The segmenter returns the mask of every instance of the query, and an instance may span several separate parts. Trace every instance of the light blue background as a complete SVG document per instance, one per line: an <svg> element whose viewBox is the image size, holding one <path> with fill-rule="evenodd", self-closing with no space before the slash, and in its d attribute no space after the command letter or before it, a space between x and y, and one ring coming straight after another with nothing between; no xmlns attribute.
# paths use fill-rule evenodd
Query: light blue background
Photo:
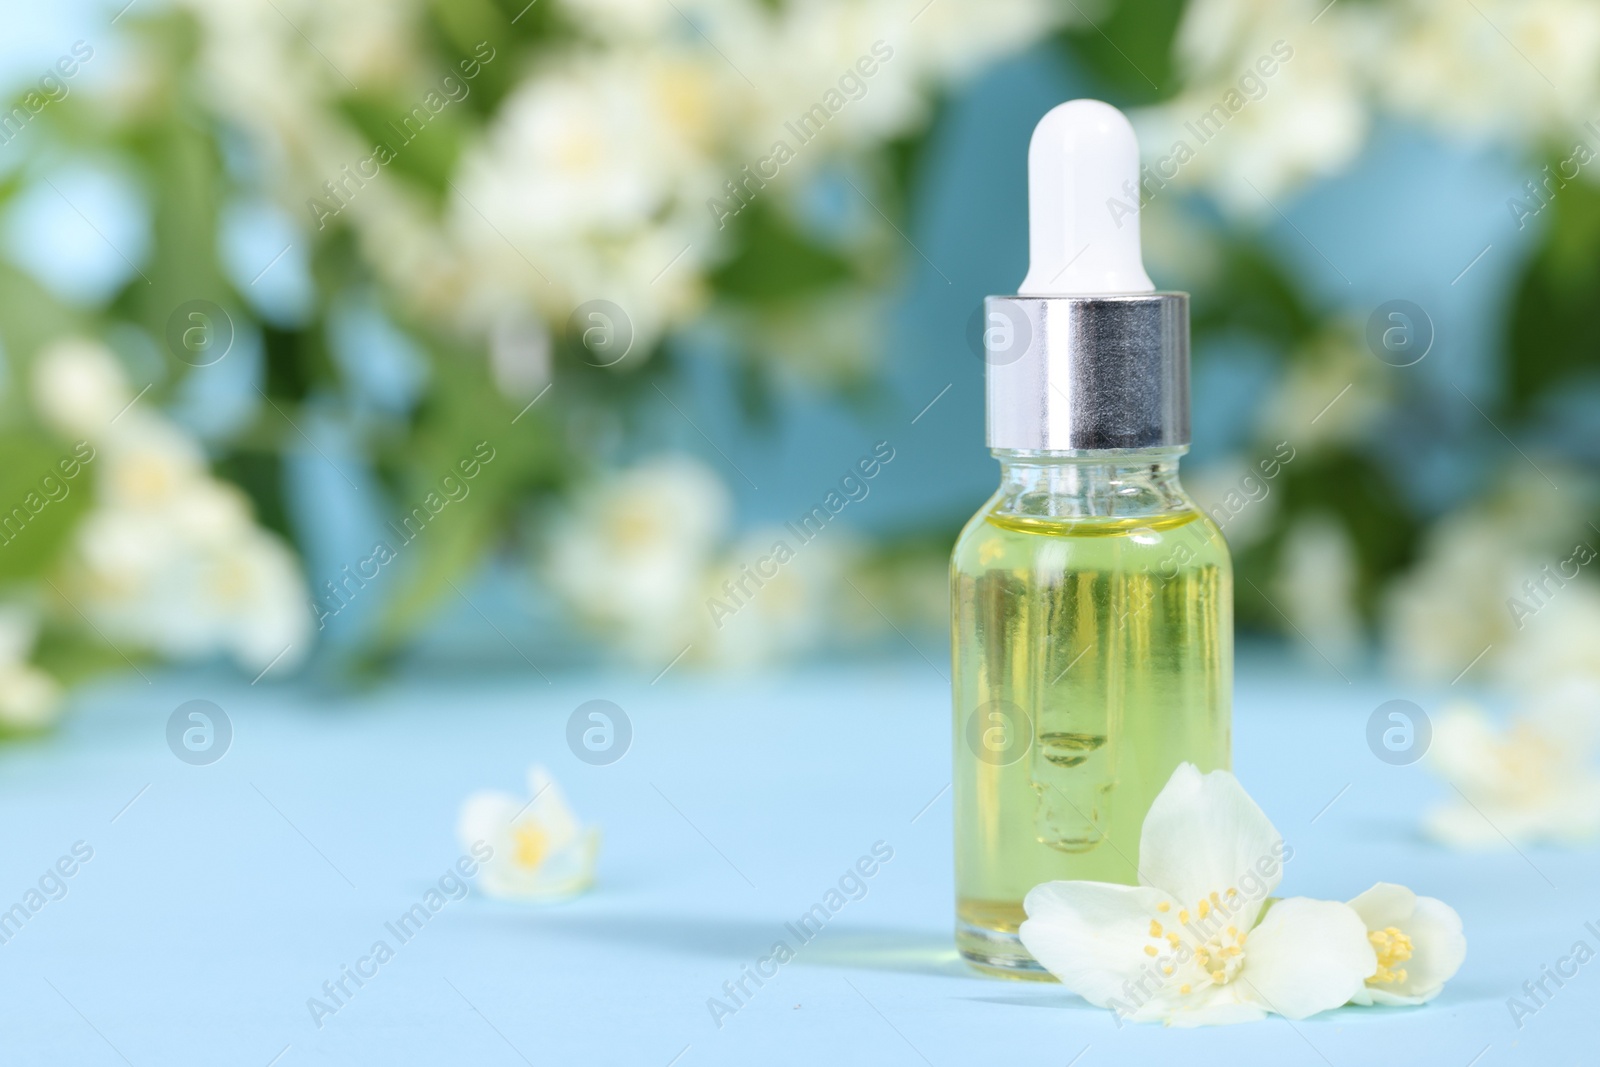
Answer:
<svg viewBox="0 0 1600 1067"><path fill-rule="evenodd" d="M1295 850L1279 893L1347 899L1383 878L1444 899L1461 911L1470 948L1464 968L1438 1001L1422 1009L1344 1009L1312 1020L1193 1031L1124 1026L1052 985L984 980L953 958L947 684L922 662L901 668L716 682L674 672L661 680L407 680L370 695L341 697L184 674L105 687L50 740L0 750L0 818L9 829L0 865L0 907L16 899L78 839L96 855L0 952L0 1021L8 1063L238 1065L333 1063L627 1063L664 1067L688 1045L680 1064L1035 1063L1124 1064L1469 1064L1570 1063L1588 1058L1600 979L1584 970L1518 1032L1505 1000L1588 933L1600 863L1592 851L1452 853L1418 839L1417 811L1449 791L1417 765L1397 768L1374 759L1363 739L1370 710L1395 695L1432 699L1366 681L1312 687L1299 677L1247 666L1239 680L1235 770ZM597 888L565 906L527 907L472 896L446 907L319 1031L305 1002L356 958L457 858L453 825L459 801L479 787L521 791L528 763L549 765L580 815L605 829ZM719 1030L705 1006L880 839L895 850L868 887ZM231 751L208 768L183 765L165 748L164 725L173 707L196 696L217 701L235 724ZM596 696L618 702L634 723L632 750L610 767L582 764L564 746L567 715Z"/></svg>

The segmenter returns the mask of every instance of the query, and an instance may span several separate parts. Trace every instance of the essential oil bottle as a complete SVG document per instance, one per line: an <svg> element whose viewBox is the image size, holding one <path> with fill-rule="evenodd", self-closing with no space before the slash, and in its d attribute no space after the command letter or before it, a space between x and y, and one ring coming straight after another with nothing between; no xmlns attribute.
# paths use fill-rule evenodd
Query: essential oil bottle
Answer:
<svg viewBox="0 0 1600 1067"><path fill-rule="evenodd" d="M1095 100L1076 100L1055 107L1037 125L1029 147L1030 269L1016 296L988 298L985 305L987 443L1001 467L1001 487L963 529L952 557L956 939L961 955L982 971L1016 977L1048 977L1016 938L1028 890L1057 878L1136 884L1141 826L1150 804L1181 761L1206 771L1229 767L1232 652L1232 575L1229 553L1216 524L1183 493L1177 467L1189 444L1187 293L1157 292L1141 264L1139 158L1134 129L1118 110Z"/></svg>

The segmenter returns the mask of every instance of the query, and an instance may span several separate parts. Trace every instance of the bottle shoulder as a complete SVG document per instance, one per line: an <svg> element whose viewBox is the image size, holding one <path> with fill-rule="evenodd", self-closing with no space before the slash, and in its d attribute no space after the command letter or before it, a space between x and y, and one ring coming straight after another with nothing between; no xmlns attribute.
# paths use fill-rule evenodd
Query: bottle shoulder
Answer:
<svg viewBox="0 0 1600 1067"><path fill-rule="evenodd" d="M952 552L952 568L960 572L1021 565L1042 556L1058 564L1071 566L1075 558L1088 565L1111 551L1121 558L1129 554L1159 560L1170 566L1216 566L1231 572L1231 556L1220 528L1208 514L1182 493L1158 510L1119 515L1052 515L1009 509L1005 493L995 493L963 527Z"/></svg>

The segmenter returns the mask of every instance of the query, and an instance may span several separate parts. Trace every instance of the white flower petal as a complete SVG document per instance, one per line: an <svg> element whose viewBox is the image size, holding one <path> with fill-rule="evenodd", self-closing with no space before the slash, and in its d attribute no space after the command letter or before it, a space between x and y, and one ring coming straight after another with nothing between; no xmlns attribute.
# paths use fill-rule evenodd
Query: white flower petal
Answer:
<svg viewBox="0 0 1600 1067"><path fill-rule="evenodd" d="M564 849L578 836L579 823L566 799L563 791L542 765L535 765L530 768L528 779L530 800L518 820L536 822L548 836L552 850Z"/></svg>
<svg viewBox="0 0 1600 1067"><path fill-rule="evenodd" d="M1190 906L1213 892L1237 887L1252 906L1268 897L1281 878L1282 837L1231 773L1217 770L1203 776L1193 764L1181 763L1153 803L1143 825L1140 846L1140 881L1170 894L1180 905ZM1246 927L1258 912L1248 910L1239 926Z"/></svg>
<svg viewBox="0 0 1600 1067"><path fill-rule="evenodd" d="M1424 1000L1432 998L1459 970L1465 958L1467 946L1460 916L1452 907L1435 898L1418 896L1416 900L1416 908L1406 932L1413 938L1413 958L1407 962L1408 980L1404 985L1407 992Z"/></svg>
<svg viewBox="0 0 1600 1067"><path fill-rule="evenodd" d="M1411 939L1413 955L1403 963L1407 978L1402 982L1366 985L1352 1000L1358 1004L1412 1005L1424 1003L1436 996L1459 969L1465 957L1466 943L1459 914L1452 908L1435 898L1418 896L1407 887L1380 882L1349 902L1370 931L1394 926Z"/></svg>
<svg viewBox="0 0 1600 1067"><path fill-rule="evenodd" d="M477 842L484 842L493 852L483 863L477 886L490 897L529 901L556 900L581 892L591 885L601 838L598 828L582 826L567 804L562 791L542 766L533 766L528 777L531 799L522 799L503 792L483 791L470 795L462 805L456 832L463 851L478 855Z"/></svg>
<svg viewBox="0 0 1600 1067"><path fill-rule="evenodd" d="M1381 930L1388 926L1402 926L1410 920L1418 898L1412 890L1398 884L1379 882L1349 902L1349 906L1357 912L1370 930L1376 929Z"/></svg>
<svg viewBox="0 0 1600 1067"><path fill-rule="evenodd" d="M579 893L591 886L601 840L601 830L591 827L581 831L564 847L551 853L540 866L536 882L532 885L516 883L517 893L497 893L491 895L519 895L529 899L559 899Z"/></svg>
<svg viewBox="0 0 1600 1067"><path fill-rule="evenodd" d="M1125 1004L1131 999L1123 983L1135 981L1151 967L1151 958L1143 950L1150 943L1149 926L1164 895L1156 889L1085 881L1054 881L1035 886L1026 896L1023 906L1029 917L1019 928L1019 938L1032 956L1073 992L1099 1007L1107 1007L1113 999Z"/></svg>
<svg viewBox="0 0 1600 1067"><path fill-rule="evenodd" d="M1582 693L1582 687L1567 690L1553 705L1546 691L1507 724L1498 726L1480 708L1459 704L1445 708L1435 716L1429 758L1431 768L1461 791L1464 799L1435 809L1425 819L1425 830L1435 838L1456 847L1504 846L1506 841L1578 841L1600 832L1600 779L1593 773L1587 737L1593 731L1582 723L1585 709L1563 704Z"/></svg>
<svg viewBox="0 0 1600 1067"><path fill-rule="evenodd" d="M40 729L51 724L59 713L62 701L62 688L53 677L27 663L0 665L0 730L30 731Z"/></svg>
<svg viewBox="0 0 1600 1067"><path fill-rule="evenodd" d="M689 641L683 636L705 618L701 579L724 533L732 498L716 474L696 460L665 455L602 479L576 497L570 510L552 522L546 572L555 591L584 619L595 625L619 648L647 663L671 658Z"/></svg>
<svg viewBox="0 0 1600 1067"><path fill-rule="evenodd" d="M508 793L497 791L479 791L469 796L462 804L457 825L457 836L463 850L469 850L472 844L479 841L488 843L499 855L509 839L512 820L524 803Z"/></svg>
<svg viewBox="0 0 1600 1067"><path fill-rule="evenodd" d="M43 417L61 432L98 438L106 432L117 415L129 402L131 397L126 375L117 359L109 349L96 341L72 338L56 342L39 354L33 368L33 400Z"/></svg>
<svg viewBox="0 0 1600 1067"><path fill-rule="evenodd" d="M1250 931L1245 953L1245 965L1236 982L1268 1009L1292 1019L1300 1019L1348 1003L1364 986L1365 979L1377 970L1377 959L1361 917L1347 904L1303 898L1286 898L1275 903L1256 928Z"/></svg>
<svg viewBox="0 0 1600 1067"><path fill-rule="evenodd" d="M19 604L0 604L0 668L25 662L35 643L39 626L38 613L35 609Z"/></svg>

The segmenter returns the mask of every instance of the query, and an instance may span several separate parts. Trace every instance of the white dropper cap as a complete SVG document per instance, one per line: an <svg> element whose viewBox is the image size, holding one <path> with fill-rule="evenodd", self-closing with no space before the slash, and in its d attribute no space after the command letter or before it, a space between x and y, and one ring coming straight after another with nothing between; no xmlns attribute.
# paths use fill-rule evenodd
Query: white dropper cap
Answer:
<svg viewBox="0 0 1600 1067"><path fill-rule="evenodd" d="M1139 223L1139 150L1133 126L1119 110L1098 100L1080 99L1057 105L1041 119L1031 136L1029 155L1030 268L1017 294L1024 296L1058 296L1153 292L1155 287L1142 265Z"/></svg>

